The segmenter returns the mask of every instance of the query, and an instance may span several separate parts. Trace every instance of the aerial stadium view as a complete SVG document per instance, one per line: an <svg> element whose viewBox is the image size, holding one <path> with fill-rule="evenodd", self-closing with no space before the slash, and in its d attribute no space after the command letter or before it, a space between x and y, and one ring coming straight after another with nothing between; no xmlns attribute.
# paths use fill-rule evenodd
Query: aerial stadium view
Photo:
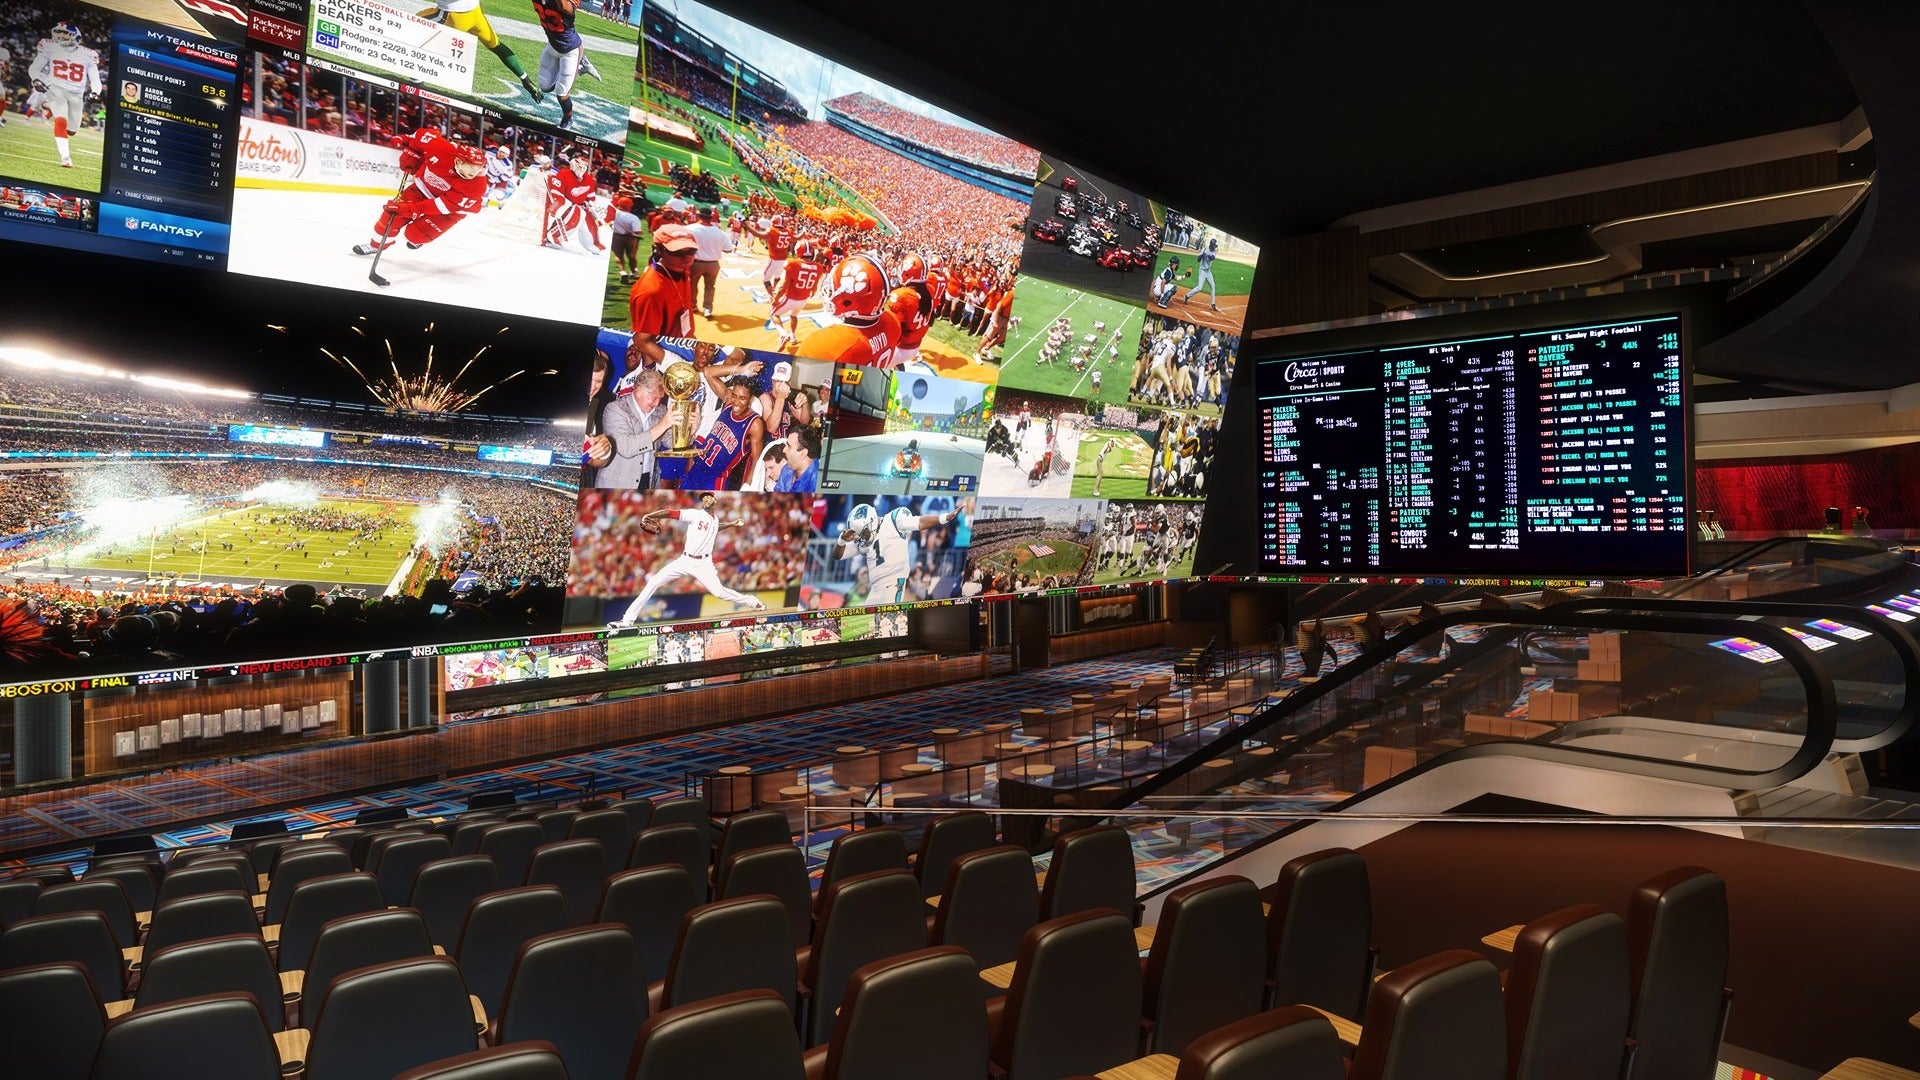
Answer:
<svg viewBox="0 0 1920 1080"><path fill-rule="evenodd" d="M982 499L973 523L962 595L1002 594L1091 584L1096 563L1104 508L1102 501L1090 499Z"/></svg>
<svg viewBox="0 0 1920 1080"><path fill-rule="evenodd" d="M56 336L20 318L0 338L0 459L9 498L0 507L0 602L0 609L51 628L45 661L101 664L131 657L188 662L217 653L244 655L345 643L391 645L557 627L578 475L578 422L482 412L512 391L516 408L559 412L572 402L553 369L530 367L548 355L535 331L478 316L425 325L390 306L352 316L309 299L300 314L216 341L193 326L154 319L168 299L128 298L128 320Z"/></svg>
<svg viewBox="0 0 1920 1080"><path fill-rule="evenodd" d="M644 5L640 63L621 190L649 225L678 224L709 231L691 271L692 333L705 340L846 362L924 365L928 373L980 382L997 380L993 362L1009 328L1024 220L1037 158L1035 152L690 0L673 6ZM632 325L653 243L651 227L641 232L638 263L610 270L604 322L645 332L674 333L677 328ZM860 331L891 319L900 323L869 356Z"/></svg>

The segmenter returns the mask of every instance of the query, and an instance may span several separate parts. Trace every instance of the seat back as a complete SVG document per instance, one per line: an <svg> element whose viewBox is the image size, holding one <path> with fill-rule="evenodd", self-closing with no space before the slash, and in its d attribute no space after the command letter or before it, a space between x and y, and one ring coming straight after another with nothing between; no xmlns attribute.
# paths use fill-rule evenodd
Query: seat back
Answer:
<svg viewBox="0 0 1920 1080"><path fill-rule="evenodd" d="M1095 1074L1134 1059L1137 1051L1142 998L1140 968L1130 919L1118 912L1103 909L1079 912L1034 926L1022 939L1018 962L991 1049L992 1062L1014 1079Z"/></svg>
<svg viewBox="0 0 1920 1080"><path fill-rule="evenodd" d="M185 943L147 954L134 1006L139 1008L213 994L245 993L255 1002L269 1031L284 1030L286 1016L279 979L265 944L258 936L235 935Z"/></svg>
<svg viewBox="0 0 1920 1080"><path fill-rule="evenodd" d="M284 836L264 838L246 845L245 849L252 871L256 876L269 875L277 860L279 851L301 843L296 837Z"/></svg>
<svg viewBox="0 0 1920 1080"><path fill-rule="evenodd" d="M119 946L104 916L94 910L31 917L13 924L0 933L0 971L49 964L74 964L84 969L99 1000L120 1000L125 996L126 970Z"/></svg>
<svg viewBox="0 0 1920 1080"><path fill-rule="evenodd" d="M277 960L280 971L308 969L315 942L325 923L345 916L383 910L384 905L375 876L362 872L350 872L309 879L294 888L281 927Z"/></svg>
<svg viewBox="0 0 1920 1080"><path fill-rule="evenodd" d="M540 1039L556 1046L573 1080L622 1080L636 1038L648 1015L647 983L632 935L621 925L597 924L536 937L523 944L509 980L493 1039L500 1043Z"/></svg>
<svg viewBox="0 0 1920 1080"><path fill-rule="evenodd" d="M965 854L952 862L931 935L934 945L955 945L967 950L982 969L1014 961L1018 957L1023 936L1038 922L1039 900L1031 857L1019 846L1006 845Z"/></svg>
<svg viewBox="0 0 1920 1080"><path fill-rule="evenodd" d="M791 842L737 853L721 866L716 897L721 900L751 895L770 895L778 899L785 909L791 948L806 946L811 938L813 897L805 858Z"/></svg>
<svg viewBox="0 0 1920 1080"><path fill-rule="evenodd" d="M406 835L386 845L376 867L370 867L380 885L383 898L390 907L405 904L411 892L416 872L426 863L451 856L451 845L446 837L435 834L422 835Z"/></svg>
<svg viewBox="0 0 1920 1080"><path fill-rule="evenodd" d="M145 952L149 954L182 943L232 935L242 935L260 938L262 932L249 897L236 891L192 895L164 902L156 909L144 943Z"/></svg>
<svg viewBox="0 0 1920 1080"><path fill-rule="evenodd" d="M581 814L578 810L553 809L538 814L534 820L542 829L542 843L555 843L568 839L571 822Z"/></svg>
<svg viewBox="0 0 1920 1080"><path fill-rule="evenodd" d="M0 1046L5 1046L8 1070L14 1075L42 1080L85 1080L106 1023L103 1007L84 968L76 963L51 963L0 971Z"/></svg>
<svg viewBox="0 0 1920 1080"><path fill-rule="evenodd" d="M607 880L596 916L596 922L625 925L632 935L639 952L642 970L650 981L664 977L685 915L701 902L695 884L683 867L670 865L657 865L622 871Z"/></svg>
<svg viewBox="0 0 1920 1080"><path fill-rule="evenodd" d="M578 815L571 823L567 839L571 840L592 839L601 843L603 855L602 878L624 868L626 855L630 849L635 830L630 818L621 810L611 808Z"/></svg>
<svg viewBox="0 0 1920 1080"><path fill-rule="evenodd" d="M107 1027L91 1072L90 1080L198 1080L211 1075L238 1080L276 1080L280 1075L279 1054L272 1036L261 1022L260 1004L244 993L225 993L184 999L137 1010L120 1017Z"/></svg>
<svg viewBox="0 0 1920 1080"><path fill-rule="evenodd" d="M157 877L158 865L143 862L91 868L84 876L82 882L116 881L121 885L129 905L135 912L152 911L156 905L158 893Z"/></svg>
<svg viewBox="0 0 1920 1080"><path fill-rule="evenodd" d="M200 868L218 865L230 865L240 872L251 886L255 874L249 857L244 851L223 847L202 847L180 851L169 865L169 874L191 868Z"/></svg>
<svg viewBox="0 0 1920 1080"><path fill-rule="evenodd" d="M924 831L914 870L920 882L923 898L939 895L946 884L949 870L953 861L962 855L996 846L999 842L991 816L981 811L972 810L935 817Z"/></svg>
<svg viewBox="0 0 1920 1080"><path fill-rule="evenodd" d="M1725 883L1716 873L1697 867L1680 867L1637 885L1629 900L1627 922L1631 968L1630 985L1634 995L1631 1033L1636 1046L1630 1080L1663 1080L1709 1074L1718 1055L1729 948L1729 926Z"/></svg>
<svg viewBox="0 0 1920 1080"><path fill-rule="evenodd" d="M528 1041L483 1049L415 1067L397 1076L393 1080L572 1080L557 1051L548 1042Z"/></svg>
<svg viewBox="0 0 1920 1080"><path fill-rule="evenodd" d="M1506 1071L1504 1009L1498 972L1489 961L1468 950L1449 950L1393 969L1375 983L1367 1002L1363 1035L1352 1059L1349 1080L1502 1080Z"/></svg>
<svg viewBox="0 0 1920 1080"><path fill-rule="evenodd" d="M239 864L224 860L203 859L183 870L173 870L163 879L156 903L156 910L171 900L218 892L238 892L248 897L254 894L256 881L243 857Z"/></svg>
<svg viewBox="0 0 1920 1080"><path fill-rule="evenodd" d="M822 875L818 896L823 901L827 891L837 882L852 877L881 871L910 869L905 834L893 827L875 827L850 832L836 839L830 847Z"/></svg>
<svg viewBox="0 0 1920 1080"><path fill-rule="evenodd" d="M475 854L437 859L421 865L417 871L405 904L421 914L433 944L449 950L456 945L469 908L476 898L501 888L498 873L492 858Z"/></svg>
<svg viewBox="0 0 1920 1080"><path fill-rule="evenodd" d="M630 1080L804 1080L806 1073L788 1009L777 994L763 990L747 990L700 1000L658 1013L645 1024L634 1046L628 1074Z"/></svg>
<svg viewBox="0 0 1920 1080"><path fill-rule="evenodd" d="M636 797L621 800L612 804L611 809L621 812L629 819L630 834L635 834L653 824L655 805L652 799L643 797Z"/></svg>
<svg viewBox="0 0 1920 1080"><path fill-rule="evenodd" d="M311 1028L318 1019L333 981L343 974L361 968L394 961L435 954L420 914L410 909L386 909L341 917L327 923L318 934L306 972L299 1012L301 1026Z"/></svg>
<svg viewBox="0 0 1920 1080"><path fill-rule="evenodd" d="M450 836L451 854L455 856L469 855L478 853L480 840L486 829L494 825L503 823L502 819L492 816L461 821Z"/></svg>
<svg viewBox="0 0 1920 1080"><path fill-rule="evenodd" d="M353 872L352 860L343 849L329 845L303 845L283 854L277 862L270 877L266 897L264 920L267 924L283 923L294 891L301 883L315 878Z"/></svg>
<svg viewBox="0 0 1920 1080"><path fill-rule="evenodd" d="M679 824L693 825L699 833L703 854L710 851L712 846L712 820L703 799L691 795L661 801L655 804L649 827Z"/></svg>
<svg viewBox="0 0 1920 1080"><path fill-rule="evenodd" d="M559 889L564 897L572 925L584 925L592 920L605 880L605 858L599 842L590 838L544 844L535 850L526 878L527 885L551 885Z"/></svg>
<svg viewBox="0 0 1920 1080"><path fill-rule="evenodd" d="M1277 1076L1291 1080L1345 1080L1344 1050L1329 1020L1306 1006L1287 1006L1259 1014L1214 1029L1193 1040L1181 1056L1174 1080L1269 1080Z"/></svg>
<svg viewBox="0 0 1920 1080"><path fill-rule="evenodd" d="M826 1080L885 1080L912 1075L917 1080L974 1080L988 1073L989 1034L974 961L964 950L945 946L916 950L864 965L854 972L847 983L837 1018L830 1017L832 1034L824 1067Z"/></svg>
<svg viewBox="0 0 1920 1080"><path fill-rule="evenodd" d="M705 842L703 830L687 824L656 824L637 833L628 854L627 864L630 869L658 865L674 865L683 868L699 889L701 900L705 898L708 881L708 860L710 852Z"/></svg>
<svg viewBox="0 0 1920 1080"><path fill-rule="evenodd" d="M1370 889L1364 858L1349 849L1334 848L1299 856L1282 866L1267 923L1267 973L1273 984L1271 1000L1277 1004L1306 1004L1326 1009L1350 1019L1357 1019L1367 997L1372 974Z"/></svg>
<svg viewBox="0 0 1920 1080"><path fill-rule="evenodd" d="M820 924L800 980L810 991L803 1042L810 1047L827 1041L833 1032L842 995L856 971L868 964L924 948L927 935L924 906L917 882L907 870L899 868L845 878L825 891ZM979 992L977 986L968 987L977 1008Z"/></svg>
<svg viewBox="0 0 1920 1080"><path fill-rule="evenodd" d="M43 888L72 882L74 878L71 869L63 864L33 867L17 872L12 880L29 880L38 881Z"/></svg>
<svg viewBox="0 0 1920 1080"><path fill-rule="evenodd" d="M39 916L86 911L99 912L107 922L120 948L129 948L139 943L134 911L120 882L111 878L61 884L41 889L35 898L33 916Z"/></svg>
<svg viewBox="0 0 1920 1080"><path fill-rule="evenodd" d="M740 853L759 848L784 844L792 846L793 838L786 815L776 810L763 810L735 815L726 821L713 863L717 867L724 867L729 859Z"/></svg>
<svg viewBox="0 0 1920 1080"><path fill-rule="evenodd" d="M1626 925L1619 917L1594 905L1577 905L1534 920L1525 927L1516 941L1505 993L1509 1080L1614 1080L1619 1076L1630 1016Z"/></svg>
<svg viewBox="0 0 1920 1080"><path fill-rule="evenodd" d="M0 882L0 930L14 923L32 916L35 903L44 886L36 879L14 879Z"/></svg>
<svg viewBox="0 0 1920 1080"><path fill-rule="evenodd" d="M1136 922L1136 888L1133 852L1128 831L1118 826L1102 825L1066 833L1055 844L1040 901L1041 919L1053 919L1084 910L1107 909L1117 911Z"/></svg>
<svg viewBox="0 0 1920 1080"><path fill-rule="evenodd" d="M791 1015L796 1001L797 970L784 905L772 896L750 896L714 902L694 909L683 922L679 940L666 970L661 1003L664 1008L749 989L769 989L778 994Z"/></svg>
<svg viewBox="0 0 1920 1080"><path fill-rule="evenodd" d="M416 1066L471 1051L476 1043L473 1016L459 967L445 957L429 956L395 961L353 971L334 980L313 1030L306 1065L306 1080L363 1080L370 1077L390 1077Z"/></svg>
<svg viewBox="0 0 1920 1080"><path fill-rule="evenodd" d="M544 842L541 827L535 822L509 822L495 825L484 831L479 842L478 853L492 857L496 864L502 885L510 889L524 884L534 850Z"/></svg>
<svg viewBox="0 0 1920 1080"><path fill-rule="evenodd" d="M1144 974L1144 1017L1153 1022L1149 1051L1179 1056L1197 1036L1260 1012L1265 997L1264 926L1258 887L1245 877L1231 876L1201 881L1175 889L1165 901Z"/></svg>
<svg viewBox="0 0 1920 1080"><path fill-rule="evenodd" d="M349 850L350 856L356 869L371 870L377 866L379 852L385 845L400 837L400 831L389 827L367 828L352 838Z"/></svg>
<svg viewBox="0 0 1920 1080"><path fill-rule="evenodd" d="M556 886L544 885L507 889L480 897L471 906L455 952L470 993L479 998L489 1016L495 1015L522 943L534 937L572 927L564 896Z"/></svg>

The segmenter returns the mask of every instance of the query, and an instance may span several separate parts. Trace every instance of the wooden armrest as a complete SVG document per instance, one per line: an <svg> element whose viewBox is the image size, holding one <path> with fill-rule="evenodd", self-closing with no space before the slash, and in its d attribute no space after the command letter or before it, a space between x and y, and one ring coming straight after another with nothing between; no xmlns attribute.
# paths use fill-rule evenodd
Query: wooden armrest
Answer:
<svg viewBox="0 0 1920 1080"><path fill-rule="evenodd" d="M279 1054L281 1064L280 1070L283 1075L293 1075L303 1071L311 1037L309 1030L302 1028L291 1028L272 1034Z"/></svg>
<svg viewBox="0 0 1920 1080"><path fill-rule="evenodd" d="M1307 1005L1331 1022L1340 1041L1346 1045L1358 1047L1363 1031L1362 1026L1334 1013L1315 1006Z"/></svg>
<svg viewBox="0 0 1920 1080"><path fill-rule="evenodd" d="M296 1002L301 999L304 982L304 971L295 969L278 973L284 1002Z"/></svg>
<svg viewBox="0 0 1920 1080"><path fill-rule="evenodd" d="M483 1004L477 996L469 995L470 1004L476 1028L476 1033L484 1032L487 1028L489 1021Z"/></svg>
<svg viewBox="0 0 1920 1080"><path fill-rule="evenodd" d="M127 964L130 971L136 971L140 969L143 959L143 946L134 946L122 950L123 961Z"/></svg>
<svg viewBox="0 0 1920 1080"><path fill-rule="evenodd" d="M1165 1054L1157 1054L1130 1062L1096 1074L1098 1080L1172 1080L1178 1073L1179 1058Z"/></svg>
<svg viewBox="0 0 1920 1080"><path fill-rule="evenodd" d="M1017 963L1010 962L981 970L980 978L992 985L1005 990L1010 987Z"/></svg>
<svg viewBox="0 0 1920 1080"><path fill-rule="evenodd" d="M940 907L942 899L941 895L935 895L925 899L925 904L931 907L936 908Z"/></svg>
<svg viewBox="0 0 1920 1080"><path fill-rule="evenodd" d="M1152 926L1142 926L1134 928L1134 939L1138 950L1145 951L1151 949L1156 935L1156 928Z"/></svg>
<svg viewBox="0 0 1920 1080"><path fill-rule="evenodd" d="M277 944L280 939L281 928L280 924L272 924L262 928L262 938L268 944Z"/></svg>
<svg viewBox="0 0 1920 1080"><path fill-rule="evenodd" d="M1920 1074L1876 1060L1863 1058L1850 1058L1822 1075L1821 1080L1920 1080Z"/></svg>
<svg viewBox="0 0 1920 1080"><path fill-rule="evenodd" d="M1524 925L1516 924L1483 936L1481 940L1486 945L1499 951L1511 953L1514 949L1519 933L1524 929Z"/></svg>
<svg viewBox="0 0 1920 1080"><path fill-rule="evenodd" d="M444 947L437 945L433 945L433 954L437 956L444 956L448 955Z"/></svg>
<svg viewBox="0 0 1920 1080"><path fill-rule="evenodd" d="M1909 1025L1920 1029L1920 1013L1917 1013L1909 1018Z"/></svg>
<svg viewBox="0 0 1920 1080"><path fill-rule="evenodd" d="M105 1003L105 1016L110 1019L123 1015L133 1009L135 1003L130 999L125 999Z"/></svg>
<svg viewBox="0 0 1920 1080"><path fill-rule="evenodd" d="M256 874L256 892L261 895L256 897L257 902L257 906L264 906L264 894L268 891L269 885L269 875L264 873Z"/></svg>

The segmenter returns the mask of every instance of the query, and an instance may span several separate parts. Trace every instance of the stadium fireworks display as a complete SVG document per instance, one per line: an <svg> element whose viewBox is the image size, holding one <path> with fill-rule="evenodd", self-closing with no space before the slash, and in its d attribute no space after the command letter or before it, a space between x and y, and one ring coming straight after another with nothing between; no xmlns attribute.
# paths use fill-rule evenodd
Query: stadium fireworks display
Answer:
<svg viewBox="0 0 1920 1080"><path fill-rule="evenodd" d="M321 346L320 353L358 377L370 397L391 410L426 413L455 413L467 410L490 391L524 375L551 376L558 374L557 368L535 371L523 368L477 389L467 390L459 384L470 368L493 347L489 342L465 360L451 378L441 378L433 373L435 343L431 340L434 324L428 323L425 330L424 364L417 374L403 370L390 337L381 339L389 373L371 377L349 356ZM368 338L365 330L357 323L348 328L362 339ZM511 328L501 327L494 337L504 335ZM270 325L269 329L284 332L284 328Z"/></svg>

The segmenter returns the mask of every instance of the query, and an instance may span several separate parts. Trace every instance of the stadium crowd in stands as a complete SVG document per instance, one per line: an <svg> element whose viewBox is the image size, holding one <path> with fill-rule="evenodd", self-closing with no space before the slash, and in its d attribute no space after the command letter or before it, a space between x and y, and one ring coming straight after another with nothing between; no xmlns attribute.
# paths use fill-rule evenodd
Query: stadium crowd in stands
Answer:
<svg viewBox="0 0 1920 1080"><path fill-rule="evenodd" d="M1038 152L1014 140L988 132L943 122L914 113L864 93L854 93L825 102L823 109L838 112L878 130L954 158L1025 176L1032 176L1037 166Z"/></svg>

